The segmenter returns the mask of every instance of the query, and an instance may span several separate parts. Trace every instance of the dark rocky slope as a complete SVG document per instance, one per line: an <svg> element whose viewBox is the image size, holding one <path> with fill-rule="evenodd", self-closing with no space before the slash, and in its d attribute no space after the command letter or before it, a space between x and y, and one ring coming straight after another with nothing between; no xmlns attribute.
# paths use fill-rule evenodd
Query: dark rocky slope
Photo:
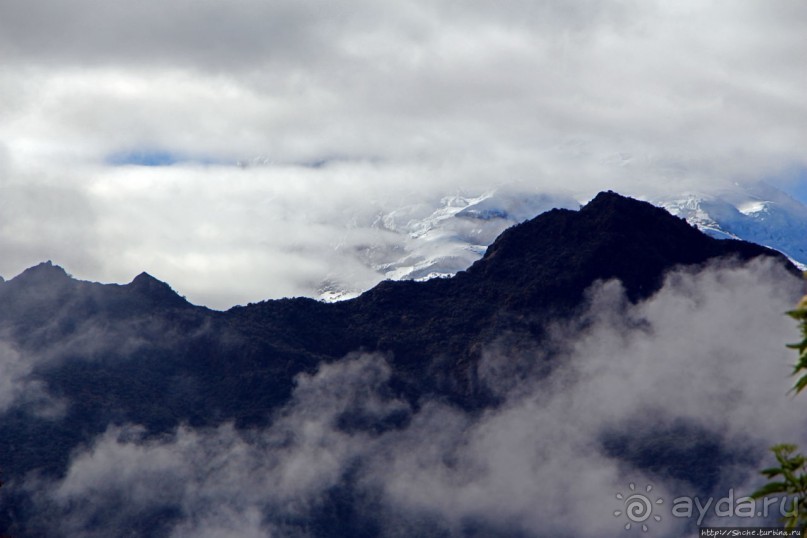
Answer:
<svg viewBox="0 0 807 538"><path fill-rule="evenodd" d="M331 304L300 298L267 301L220 312L192 305L145 272L126 285L105 285L74 280L61 268L45 262L0 285L0 333L13 349L35 366L31 374L53 401L67 402L58 421L46 416L48 403L31 396L0 414L0 465L6 478L19 478L32 471L55 476L63 473L71 451L106 429L109 424L137 423L155 434L169 431L181 423L199 426L234 421L238 427L266 424L273 410L289 398L296 373L315 370L322 361L335 361L356 350L385 352L393 368L392 389L416 406L423 397L437 397L473 412L497 402L478 382L477 365L484 347L494 342L540 342L548 321L572 316L580 306L587 288L600 279L620 279L633 302L649 296L660 288L665 272L679 266L697 266L722 257L742 262L759 256L773 257L797 272L781 254L747 242L712 239L654 206L606 191L579 211L553 210L505 231L490 247L483 258L456 277L422 282L384 282L353 300ZM1 518L25 521L27 504L21 496L11 503L15 508Z"/></svg>

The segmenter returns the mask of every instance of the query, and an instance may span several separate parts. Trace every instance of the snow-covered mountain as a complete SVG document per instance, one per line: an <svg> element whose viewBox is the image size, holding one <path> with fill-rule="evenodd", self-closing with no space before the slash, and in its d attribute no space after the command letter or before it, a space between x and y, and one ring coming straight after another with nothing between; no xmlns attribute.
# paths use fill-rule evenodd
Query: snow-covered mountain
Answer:
<svg viewBox="0 0 807 538"><path fill-rule="evenodd" d="M653 201L675 215L682 217L706 233L717 238L737 238L771 247L784 253L803 269L807 269L807 206L765 182L749 186L737 186L708 195L691 193L682 196Z"/></svg>
<svg viewBox="0 0 807 538"><path fill-rule="evenodd" d="M580 205L577 200L570 196L529 193L513 189L500 189L475 196L458 195L443 197L435 206L423 203L404 206L378 215L371 226L398 239L390 243L367 246L359 255L364 263L377 272L382 279L405 280L424 280L452 275L467 268L482 256L487 248L506 228L554 208L578 209ZM343 282L327 281L320 286L319 298L328 301L342 300L356 296L363 291Z"/></svg>
<svg viewBox="0 0 807 538"><path fill-rule="evenodd" d="M439 207L424 216L428 210L422 206L410 206L388 213L380 218L377 225L387 230L407 235L409 250L405 257L382 264L378 268L387 278L420 280L451 275L466 268L484 254L486 248L504 229L556 207L579 209L579 203L573 199L540 194L527 195L513 192L497 191L483 194L477 197L452 196L443 198Z"/></svg>
<svg viewBox="0 0 807 538"><path fill-rule="evenodd" d="M514 188L486 192L477 196L457 195L444 197L435 204L424 203L406 206L377 215L372 227L392 235L396 240L391 243L367 246L359 255L364 264L379 274L379 279L418 280L449 276L467 268L484 254L486 248L505 229L553 208L578 209L583 201L568 195L527 193ZM784 253L803 269L807 269L807 206L771 185L760 183L753 185L744 185L713 192L693 192L663 197L644 197L647 201L667 209L671 214L681 217L711 236L722 239L737 238L768 246ZM319 299L333 301L354 297L364 290L344 282L326 281L319 288Z"/></svg>

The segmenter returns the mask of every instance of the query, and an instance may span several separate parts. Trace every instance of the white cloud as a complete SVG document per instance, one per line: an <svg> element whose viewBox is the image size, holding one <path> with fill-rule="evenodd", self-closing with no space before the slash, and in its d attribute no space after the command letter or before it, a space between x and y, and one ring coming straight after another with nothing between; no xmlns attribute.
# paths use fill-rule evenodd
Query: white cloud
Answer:
<svg viewBox="0 0 807 538"><path fill-rule="evenodd" d="M32 195L25 214L11 207L4 214L20 223L0 233L9 253L1 269L7 276L49 257L87 278L123 280L143 270L142 256L154 259L162 275L195 300L216 306L312 291L310 280L322 279L324 267L351 263L343 257L332 259L326 246L380 194L394 204L422 203L466 189L477 193L505 182L522 181L534 190L566 190L584 199L605 188L640 195L712 188L728 182L774 176L807 164L804 157L806 113L803 28L807 12L799 0L723 2L668 1L568 2L445 2L375 3L353 0L334 2L151 2L60 2L38 0L0 5L0 88L6 97L0 105L0 138L7 150L0 188L17 185L48 190L56 185L89 207L51 207ZM201 161L232 162L262 156L276 164L242 173L222 167L175 166L170 170L120 170L106 163L110 155L142 150L170 152ZM219 216L253 230L275 228L268 235L300 234L305 244L319 229L321 241L303 255L283 244L268 247L248 232L232 238L243 246L236 254L198 232ZM153 181L149 198L126 203L121 174L136 182L147 176ZM221 213L221 181L241 183L240 195L226 197L237 209ZM373 280L358 266L345 270L359 287ZM225 276L242 282L238 289L216 291ZM295 169L295 165L323 162L331 165ZM48 241L64 229L71 239ZM267 204L266 188L274 192L276 204ZM290 216L277 231L277 215ZM101 222L79 216L103 214Z"/></svg>
<svg viewBox="0 0 807 538"><path fill-rule="evenodd" d="M376 356L350 358L336 365L323 365L315 376L299 375L293 400L277 415L271 428L263 432L238 432L230 425L198 431L184 426L171 436L147 440L139 427L111 427L86 450L76 455L67 475L49 494L47 501L61 512L52 520L44 510L42 520L54 532L87 534L95 519L103 522L96 527L99 536L118 534L135 520L147 525L144 514L164 512L180 518L174 529L174 536L214 535L225 530L233 536L264 536L273 530L286 537L285 526L306 528L306 521L300 521L319 506L327 489L339 484L350 465L376 445L371 434L360 428L342 432L340 421L347 415L375 420L409 411L405 403L378 394L390 376L389 366ZM33 485L43 501L40 482Z"/></svg>
<svg viewBox="0 0 807 538"><path fill-rule="evenodd" d="M67 403L49 394L45 383L38 379L33 372L39 361L35 358L20 352L11 339L2 339L0 343L0 414L4 413L13 407L20 406L37 417L51 420L62 418L67 408Z"/></svg>
<svg viewBox="0 0 807 538"><path fill-rule="evenodd" d="M5 342L0 342L0 412L4 412L10 407L12 403L29 389L29 384L25 380L30 375L32 366L28 362L24 360L16 349Z"/></svg>

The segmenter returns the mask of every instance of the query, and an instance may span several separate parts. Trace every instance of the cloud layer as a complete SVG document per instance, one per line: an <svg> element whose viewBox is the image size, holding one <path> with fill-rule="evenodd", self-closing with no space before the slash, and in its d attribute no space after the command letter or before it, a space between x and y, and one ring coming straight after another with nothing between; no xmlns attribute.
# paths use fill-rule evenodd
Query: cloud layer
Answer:
<svg viewBox="0 0 807 538"><path fill-rule="evenodd" d="M492 347L485 360L488 382L505 397L504 405L473 416L436 401L423 401L417 410L392 396L387 385L390 371L383 356L357 355L320 368L316 374L299 376L293 397L265 430L238 431L226 424L208 431L183 427L167 437L149 438L137 425L112 427L86 448L75 453L66 476L55 483L29 482L42 518L40 524L51 535L113 536L149 521L170 536L321 536L342 532L387 536L468 536L475 532L500 536L619 536L626 519L613 516L622 506L614 494L627 491L630 483L654 485L654 494L666 500L660 522L651 521L657 536L681 536L693 530L694 519L672 517L669 504L679 495L725 496L732 487L738 497L755 488L767 446L775 442L803 442L803 401L786 397L792 356L783 344L796 338L794 325L782 314L800 293L798 281L763 261L746 268L716 266L702 273L672 273L659 294L639 305L630 305L615 281L593 287L588 310L580 319L554 328L554 339L565 350L551 369L505 368L500 365L544 360L540 349L503 354ZM677 472L669 453L651 443L665 437L688 458L689 474ZM333 527L339 520L335 506L354 510L349 529ZM720 448L708 462L691 461L703 453L705 441ZM646 462L635 455L643 450L662 455L660 461ZM607 441L617 436L627 441L618 452ZM699 479L702 469L714 476L708 485ZM725 524L711 512L703 521Z"/></svg>
<svg viewBox="0 0 807 538"><path fill-rule="evenodd" d="M0 272L8 277L43 259L53 259L83 278L123 282L145 269L171 282L197 302L222 307L249 300L310 292L334 266L358 284L379 277L342 254L332 257L333 246L346 243L357 248L386 243L367 223L380 213L462 192L476 194L504 183L521 182L527 192L564 192L583 200L604 188L645 195L715 187L733 181L788 176L805 167L806 77L802 64L807 10L799 0L723 2L669 1L564 2L508 0L493 7L483 2L412 2L392 5L353 0L330 2L145 2L141 3L35 0L0 5L0 179L0 246L5 250ZM125 166L126 155L158 156L171 167ZM239 169L236 163L259 162L263 165ZM241 284L222 289L224 278Z"/></svg>

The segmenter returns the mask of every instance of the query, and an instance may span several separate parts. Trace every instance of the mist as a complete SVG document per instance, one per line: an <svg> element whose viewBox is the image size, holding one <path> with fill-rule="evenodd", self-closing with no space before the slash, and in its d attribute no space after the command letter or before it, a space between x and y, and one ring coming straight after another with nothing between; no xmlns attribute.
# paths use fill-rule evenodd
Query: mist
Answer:
<svg viewBox="0 0 807 538"><path fill-rule="evenodd" d="M343 531L331 509L352 505L349 533L388 536L468 536L477 533L499 536L622 536L626 519L613 514L624 507L615 495L652 484L652 495L667 502L654 508L661 521L649 520L656 536L695 536L695 518L674 517L669 510L678 496L725 497L731 488L741 498L761 483L758 470L770 463L766 447L779 442L805 443L803 401L788 396L793 355L783 345L797 338L794 323L783 314L803 292L797 279L769 261L755 261L742 268L725 261L700 272L686 270L670 273L658 294L636 305L628 302L618 281L597 283L588 292L587 307L579 317L553 326L551 347L564 350L548 358L545 344L503 353L492 344L479 368L490 388L504 397L501 406L470 414L443 402L425 399L415 407L395 397L388 384L392 372L384 355L354 354L297 377L292 399L274 414L267 428L240 430L229 424L199 430L186 426L157 438L135 424L114 426L73 454L66 476L57 481L30 478L25 487L35 499L38 526L49 535L118 536L149 521L165 536L325 536ZM727 524L712 512L703 515L704 524ZM760 524L758 519L740 519L739 525Z"/></svg>

